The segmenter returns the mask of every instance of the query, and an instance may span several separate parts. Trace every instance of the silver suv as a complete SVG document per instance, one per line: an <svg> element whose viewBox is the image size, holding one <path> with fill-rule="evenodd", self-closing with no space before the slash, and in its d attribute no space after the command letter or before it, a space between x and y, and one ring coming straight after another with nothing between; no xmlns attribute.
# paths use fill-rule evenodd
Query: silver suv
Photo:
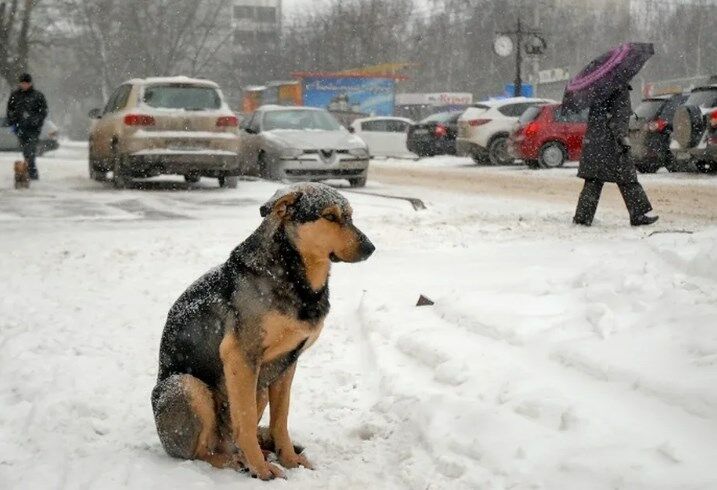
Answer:
<svg viewBox="0 0 717 490"><path fill-rule="evenodd" d="M227 105L217 84L207 80L182 77L134 79L124 83L112 94L103 110L95 109L89 113L93 120L89 138L89 171L91 179L100 180L111 170L116 187L125 187L133 178L154 176L161 174L181 174L190 183L197 182L201 176L218 178L220 186L236 187L240 168L239 156L238 119Z"/></svg>

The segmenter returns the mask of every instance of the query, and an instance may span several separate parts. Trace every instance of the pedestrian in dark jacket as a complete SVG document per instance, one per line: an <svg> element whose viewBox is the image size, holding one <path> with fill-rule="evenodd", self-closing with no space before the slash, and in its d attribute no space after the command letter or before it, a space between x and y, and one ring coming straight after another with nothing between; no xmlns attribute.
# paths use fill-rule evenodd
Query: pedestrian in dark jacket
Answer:
<svg viewBox="0 0 717 490"><path fill-rule="evenodd" d="M32 84L32 78L30 74L22 74L19 79L19 87L10 96L7 106L7 115L8 123L14 127L21 147L24 158L28 164L28 169L31 179L37 180L39 176L35 161L36 151L41 130L48 111L46 100L43 94L34 88Z"/></svg>
<svg viewBox="0 0 717 490"><path fill-rule="evenodd" d="M585 183L578 202L574 219L574 223L587 226L591 225L596 211L604 182L616 183L622 195L630 216L630 221L633 226L648 225L657 221L658 217L648 215L652 207L644 190L638 181L635 167L628 154L630 148L628 136L629 120L632 113L629 90L628 86L615 91L607 101L603 101L590 107L586 132L577 176L583 178Z"/></svg>

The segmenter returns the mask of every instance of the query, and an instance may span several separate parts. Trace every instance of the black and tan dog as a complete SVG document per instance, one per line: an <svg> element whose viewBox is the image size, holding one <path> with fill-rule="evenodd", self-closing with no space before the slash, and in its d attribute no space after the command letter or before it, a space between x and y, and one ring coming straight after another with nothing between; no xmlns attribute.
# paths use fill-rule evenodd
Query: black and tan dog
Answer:
<svg viewBox="0 0 717 490"><path fill-rule="evenodd" d="M329 308L328 278L331 262L357 262L368 258L374 250L372 243L352 222L352 210L347 200L332 188L322 184L295 184L277 193L260 210L263 221L257 230L233 251L227 261L204 275L184 292L170 310L161 342L158 381L152 393L152 404L159 437L168 454L179 458L204 460L218 467L248 468L253 475L265 480L284 475L280 468L266 461L263 449L273 449L282 467L291 468L302 466L311 468L309 461L292 444L287 427L290 391L298 357L318 339ZM258 424L268 403L270 410L270 423L267 438L258 437Z"/></svg>
<svg viewBox="0 0 717 490"><path fill-rule="evenodd" d="M23 188L26 189L30 187L29 167L26 161L22 160L14 161L14 185L15 189L19 189Z"/></svg>

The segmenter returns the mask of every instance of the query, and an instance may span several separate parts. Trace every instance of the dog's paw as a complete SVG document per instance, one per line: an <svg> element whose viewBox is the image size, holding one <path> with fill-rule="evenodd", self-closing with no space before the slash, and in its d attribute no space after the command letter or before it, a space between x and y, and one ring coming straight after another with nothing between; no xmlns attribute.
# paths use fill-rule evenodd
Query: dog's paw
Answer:
<svg viewBox="0 0 717 490"><path fill-rule="evenodd" d="M288 469L292 469L301 466L308 469L313 470L314 468L313 464L302 454L295 454L289 455L280 454L278 457L279 463L284 467Z"/></svg>
<svg viewBox="0 0 717 490"><path fill-rule="evenodd" d="M260 479L264 481L272 480L278 478L286 479L285 473L282 469L275 465L270 463L265 462L263 465L253 469L250 469L251 476Z"/></svg>

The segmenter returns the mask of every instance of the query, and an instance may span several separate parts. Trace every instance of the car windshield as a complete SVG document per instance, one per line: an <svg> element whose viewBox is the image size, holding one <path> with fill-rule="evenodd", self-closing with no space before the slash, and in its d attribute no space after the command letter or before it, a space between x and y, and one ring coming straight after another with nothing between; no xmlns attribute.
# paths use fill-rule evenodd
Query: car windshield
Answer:
<svg viewBox="0 0 717 490"><path fill-rule="evenodd" d="M656 117L662 107L666 102L663 100L646 100L641 103L635 110L635 114L640 118L646 120L651 120Z"/></svg>
<svg viewBox="0 0 717 490"><path fill-rule="evenodd" d="M195 85L184 85L172 84L170 85L152 85L145 88L143 98L143 102L152 107L169 109L202 110L217 109L221 107L221 99L218 92L215 88Z"/></svg>
<svg viewBox="0 0 717 490"><path fill-rule="evenodd" d="M702 108L711 108L717 106L717 88L709 90L700 90L692 92L685 103L685 105L689 105L698 106Z"/></svg>
<svg viewBox="0 0 717 490"><path fill-rule="evenodd" d="M421 124L438 122L436 123L444 123L455 122L460 114L455 112L444 112L442 113L437 113L429 116L420 121Z"/></svg>
<svg viewBox="0 0 717 490"><path fill-rule="evenodd" d="M278 110L276 111L267 111L264 116L263 121L263 131L279 130L313 130L336 131L340 130L341 126L335 118L328 112L317 110Z"/></svg>

